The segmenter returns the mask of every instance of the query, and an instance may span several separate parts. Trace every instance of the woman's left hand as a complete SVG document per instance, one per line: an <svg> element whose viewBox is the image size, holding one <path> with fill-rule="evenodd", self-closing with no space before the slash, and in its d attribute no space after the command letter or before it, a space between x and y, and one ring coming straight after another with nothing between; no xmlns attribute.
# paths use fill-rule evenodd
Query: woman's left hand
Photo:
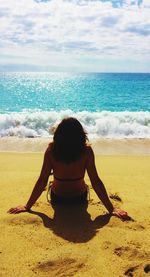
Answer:
<svg viewBox="0 0 150 277"><path fill-rule="evenodd" d="M114 208L113 213L112 211L112 215L116 216L124 220L127 220L129 217L127 212L117 208Z"/></svg>
<svg viewBox="0 0 150 277"><path fill-rule="evenodd" d="M27 206L20 205L19 206L9 209L7 212L11 214L16 214L24 212L27 212L29 210L25 207Z"/></svg>

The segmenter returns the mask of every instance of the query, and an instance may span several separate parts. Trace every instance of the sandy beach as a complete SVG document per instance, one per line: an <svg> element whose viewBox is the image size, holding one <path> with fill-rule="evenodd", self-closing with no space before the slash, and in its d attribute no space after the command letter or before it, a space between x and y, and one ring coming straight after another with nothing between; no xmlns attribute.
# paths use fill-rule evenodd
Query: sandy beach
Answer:
<svg viewBox="0 0 150 277"><path fill-rule="evenodd" d="M109 216L105 208L100 202L92 188L86 175L86 181L90 189L90 199L87 207L69 208L63 207L55 209L47 202L45 190L37 202L33 207L31 212L14 215L7 214L8 209L16 205L26 203L35 182L38 177L42 163L43 155L42 151L47 141L42 144L41 148L36 148L36 142L32 143L30 154L26 152L26 144L22 149L21 140L16 144L12 139L12 144L4 143L4 139L0 140L0 174L1 178L0 191L1 218L0 247L0 276L11 277L25 276L29 277L36 276L53 277L57 276L108 277L118 277L129 276L140 277L149 276L150 272L146 274L147 266L150 262L149 238L150 222L150 188L149 184L150 176L150 154L148 151L150 144L149 140L144 141L140 140L121 143L107 141L100 142L94 145L96 156L96 162L99 174L103 181L110 196L115 195L119 197L111 199L115 206L120 207L129 213L131 220L122 222L119 218Z"/></svg>

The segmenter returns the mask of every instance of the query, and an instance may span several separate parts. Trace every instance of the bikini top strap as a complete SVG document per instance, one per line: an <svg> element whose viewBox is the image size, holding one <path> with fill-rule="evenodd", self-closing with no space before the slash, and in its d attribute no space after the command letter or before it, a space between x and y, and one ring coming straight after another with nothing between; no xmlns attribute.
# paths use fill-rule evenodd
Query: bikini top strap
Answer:
<svg viewBox="0 0 150 277"><path fill-rule="evenodd" d="M68 178L62 179L58 177L54 176L54 180L55 179L59 181L66 182L72 182L81 180L85 177L83 176L78 178L72 179Z"/></svg>

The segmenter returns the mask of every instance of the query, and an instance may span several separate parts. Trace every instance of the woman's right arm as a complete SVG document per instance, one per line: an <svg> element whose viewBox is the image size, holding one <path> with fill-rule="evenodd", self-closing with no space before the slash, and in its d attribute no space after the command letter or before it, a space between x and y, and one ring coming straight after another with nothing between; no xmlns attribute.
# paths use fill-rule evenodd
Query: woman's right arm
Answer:
<svg viewBox="0 0 150 277"><path fill-rule="evenodd" d="M47 183L49 176L51 173L52 166L51 166L49 150L47 149L44 155L43 165L41 171L40 175L38 179L28 200L26 205L20 205L16 207L11 208L8 212L10 213L17 214L15 213L25 212L29 210L34 204L40 196L44 189L47 184Z"/></svg>
<svg viewBox="0 0 150 277"><path fill-rule="evenodd" d="M95 158L94 153L91 147L88 147L88 156L87 163L86 167L87 171L89 177L93 188L96 193L110 214L116 215L117 216L121 218L123 218L127 216L127 213L124 211L123 210L114 208L109 198L106 190L104 185L102 181L99 177L97 171L95 163Z"/></svg>

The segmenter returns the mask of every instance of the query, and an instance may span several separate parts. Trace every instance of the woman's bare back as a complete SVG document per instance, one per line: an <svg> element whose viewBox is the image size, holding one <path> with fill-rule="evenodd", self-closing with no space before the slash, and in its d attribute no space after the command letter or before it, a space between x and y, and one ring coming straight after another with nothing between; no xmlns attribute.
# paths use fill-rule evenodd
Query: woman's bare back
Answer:
<svg viewBox="0 0 150 277"><path fill-rule="evenodd" d="M51 163L51 167L53 171L53 180L52 189L55 194L62 196L62 195L69 196L74 196L79 195L83 193L87 190L87 186L84 181L84 178L86 169L86 165L88 158L89 146L86 147L86 151L85 152L79 160L72 162L68 164L61 162L55 160L52 155L52 144L50 144L48 149L50 161Z"/></svg>

